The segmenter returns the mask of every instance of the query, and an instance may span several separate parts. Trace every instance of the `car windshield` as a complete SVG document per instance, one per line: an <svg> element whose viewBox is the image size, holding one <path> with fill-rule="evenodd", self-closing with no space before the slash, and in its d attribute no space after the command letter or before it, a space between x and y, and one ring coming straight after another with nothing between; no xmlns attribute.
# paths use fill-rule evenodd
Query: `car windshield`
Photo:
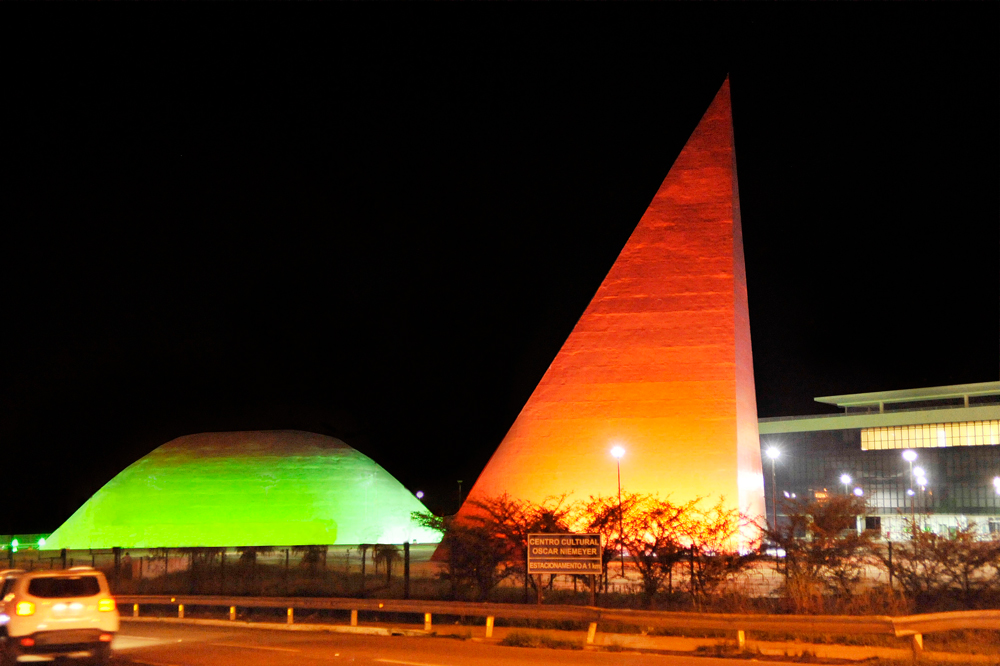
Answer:
<svg viewBox="0 0 1000 666"><path fill-rule="evenodd" d="M93 596L100 593L100 585L96 576L78 576L76 577L44 577L32 579L29 583L28 593L33 596L43 598L60 598Z"/></svg>

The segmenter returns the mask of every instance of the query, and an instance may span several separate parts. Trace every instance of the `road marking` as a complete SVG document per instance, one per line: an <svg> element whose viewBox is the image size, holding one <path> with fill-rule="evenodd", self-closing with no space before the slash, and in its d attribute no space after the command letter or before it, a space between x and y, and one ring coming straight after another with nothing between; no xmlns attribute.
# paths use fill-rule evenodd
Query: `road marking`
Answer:
<svg viewBox="0 0 1000 666"><path fill-rule="evenodd" d="M443 666L439 664L434 664L422 662L406 661L401 660L385 659L374 659L375 662L394 664L397 664L407 666Z"/></svg>
<svg viewBox="0 0 1000 666"><path fill-rule="evenodd" d="M171 641L159 638L132 636L119 634L114 637L112 645L114 650L123 650L132 649L170 642Z"/></svg>
<svg viewBox="0 0 1000 666"><path fill-rule="evenodd" d="M244 649L262 650L286 652L291 652L296 653L302 651L299 649L283 648L252 645L228 643L208 643L208 645Z"/></svg>

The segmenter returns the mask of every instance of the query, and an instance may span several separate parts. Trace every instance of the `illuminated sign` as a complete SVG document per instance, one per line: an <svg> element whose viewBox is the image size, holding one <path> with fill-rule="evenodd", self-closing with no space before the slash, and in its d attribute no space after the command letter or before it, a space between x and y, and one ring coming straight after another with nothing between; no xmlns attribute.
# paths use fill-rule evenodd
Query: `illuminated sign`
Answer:
<svg viewBox="0 0 1000 666"><path fill-rule="evenodd" d="M544 574L602 574L601 539L600 534L529 534L527 563L529 575Z"/></svg>

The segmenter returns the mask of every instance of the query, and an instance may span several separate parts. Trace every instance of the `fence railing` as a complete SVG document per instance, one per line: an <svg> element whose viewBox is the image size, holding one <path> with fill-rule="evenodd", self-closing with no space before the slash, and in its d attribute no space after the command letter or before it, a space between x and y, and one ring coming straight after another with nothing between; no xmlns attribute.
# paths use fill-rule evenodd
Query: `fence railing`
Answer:
<svg viewBox="0 0 1000 666"><path fill-rule="evenodd" d="M231 621L236 619L236 608L287 608L287 623L294 623L294 609L351 611L351 626L357 626L358 611L424 615L424 629L431 632L433 615L482 617L486 619L486 636L491 637L495 618L566 621L589 624L587 643L594 643L598 622L678 630L710 630L734 633L740 648L745 645L746 631L815 635L819 634L886 635L911 638L911 646L916 653L923 649L923 634L952 630L1000 628L1000 611L962 611L897 617L885 616L823 616L696 613L610 609L585 606L508 604L422 600L290 597L249 597L174 595L120 595L116 597L122 611L131 604L133 617L139 617L141 605L177 606L179 617L183 618L185 606L229 607Z"/></svg>

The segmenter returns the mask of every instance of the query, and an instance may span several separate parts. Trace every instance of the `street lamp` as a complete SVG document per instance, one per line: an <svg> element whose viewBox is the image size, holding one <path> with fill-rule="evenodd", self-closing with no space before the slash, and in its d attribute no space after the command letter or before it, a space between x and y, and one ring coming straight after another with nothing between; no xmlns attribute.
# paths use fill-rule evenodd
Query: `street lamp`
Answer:
<svg viewBox="0 0 1000 666"><path fill-rule="evenodd" d="M624 544L623 519L621 493L621 484L620 461L625 453L625 449L620 446L614 446L611 451L611 455L616 459L618 480L618 503L620 524L619 529L620 540L619 547L620 551L621 573L622 577L625 578L624 565Z"/></svg>
<svg viewBox="0 0 1000 666"><path fill-rule="evenodd" d="M911 511L911 537L915 538L915 509L913 485L913 463L918 457L916 452L912 450L905 450L902 454L903 459L909 463L910 482L909 485L908 493L910 497Z"/></svg>
<svg viewBox="0 0 1000 666"><path fill-rule="evenodd" d="M1000 494L1000 476L996 477L994 477L993 481L993 485L997 494Z"/></svg>
<svg viewBox="0 0 1000 666"><path fill-rule="evenodd" d="M848 474L844 473L839 478L840 482L844 485L845 491L845 495L849 495L849 486L853 478Z"/></svg>
<svg viewBox="0 0 1000 666"><path fill-rule="evenodd" d="M915 478L915 482L921 489L921 498L922 506L926 507L926 502L924 496L926 490L926 486L930 484L922 468L914 468Z"/></svg>
<svg viewBox="0 0 1000 666"><path fill-rule="evenodd" d="M775 469L775 461L780 455L780 450L772 445L766 451L767 457L771 460L772 492L772 500L773 522L772 526L775 532L777 532L777 515L776 492Z"/></svg>

